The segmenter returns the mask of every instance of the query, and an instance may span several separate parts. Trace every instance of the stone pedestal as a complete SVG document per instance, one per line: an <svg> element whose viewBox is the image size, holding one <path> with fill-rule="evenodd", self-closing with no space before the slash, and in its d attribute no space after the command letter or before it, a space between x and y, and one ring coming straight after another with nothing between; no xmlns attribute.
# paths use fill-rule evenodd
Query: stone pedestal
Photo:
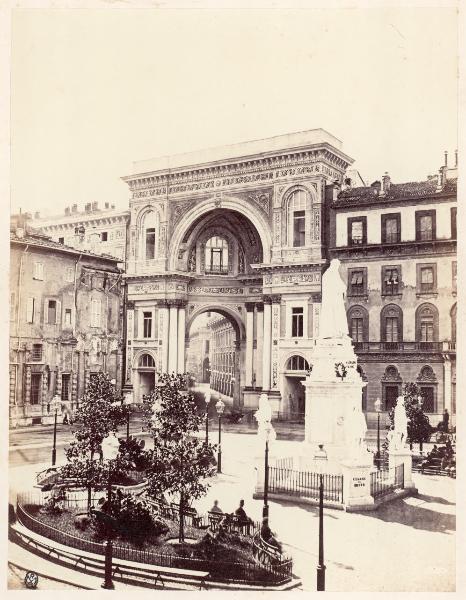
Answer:
<svg viewBox="0 0 466 600"><path fill-rule="evenodd" d="M317 450L318 444L323 444L327 453L329 460L339 461L348 457L348 447L353 444L354 431L351 422L354 410L362 414L362 390L365 384L357 371L357 361L350 338L346 335L339 338L317 339L313 351L312 357L313 369L304 382L306 401L305 426L305 444Z"/></svg>
<svg viewBox="0 0 466 600"><path fill-rule="evenodd" d="M413 491L417 491L413 482L412 477L412 453L407 446L400 449L389 449L389 469L393 470L401 464L404 464L404 489L412 489Z"/></svg>
<svg viewBox="0 0 466 600"><path fill-rule="evenodd" d="M363 509L369 507L374 506L374 499L371 495L370 491L370 475L374 468L365 464L365 459L358 460L344 460L340 463L343 476L343 497L346 510L352 510Z"/></svg>

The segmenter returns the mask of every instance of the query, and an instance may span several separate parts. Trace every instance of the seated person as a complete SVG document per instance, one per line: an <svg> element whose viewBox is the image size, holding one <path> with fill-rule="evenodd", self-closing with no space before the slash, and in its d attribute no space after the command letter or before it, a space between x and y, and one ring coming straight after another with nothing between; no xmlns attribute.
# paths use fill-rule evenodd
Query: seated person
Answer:
<svg viewBox="0 0 466 600"><path fill-rule="evenodd" d="M248 517L244 509L244 501L242 498L240 501L239 507L236 509L235 514L237 521L238 525L243 526L247 526L247 532L249 533L250 526L253 522L251 518Z"/></svg>
<svg viewBox="0 0 466 600"><path fill-rule="evenodd" d="M209 512L223 514L223 512L219 506L218 505L218 500L214 500L214 503L212 507Z"/></svg>
<svg viewBox="0 0 466 600"><path fill-rule="evenodd" d="M275 537L270 528L268 524L268 519L264 517L261 528L260 533L261 538L268 544L274 547L282 553L282 546Z"/></svg>

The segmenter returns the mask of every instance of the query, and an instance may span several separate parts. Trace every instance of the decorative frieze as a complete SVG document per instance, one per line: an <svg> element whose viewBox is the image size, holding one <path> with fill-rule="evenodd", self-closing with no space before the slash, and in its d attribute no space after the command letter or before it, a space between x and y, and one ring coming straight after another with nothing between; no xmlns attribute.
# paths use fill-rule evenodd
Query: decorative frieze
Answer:
<svg viewBox="0 0 466 600"><path fill-rule="evenodd" d="M241 287L216 287L194 286L188 286L187 291L189 293L201 295L223 295L221 294L230 295L243 295L245 290Z"/></svg>

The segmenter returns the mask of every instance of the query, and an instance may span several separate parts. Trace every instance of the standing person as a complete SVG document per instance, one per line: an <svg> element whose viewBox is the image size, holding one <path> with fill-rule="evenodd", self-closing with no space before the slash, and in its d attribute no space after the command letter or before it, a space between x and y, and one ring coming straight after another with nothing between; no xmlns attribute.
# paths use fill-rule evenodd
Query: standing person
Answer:
<svg viewBox="0 0 466 600"><path fill-rule="evenodd" d="M449 413L447 408L445 408L444 411L442 420L443 430L446 434L448 432L449 428Z"/></svg>

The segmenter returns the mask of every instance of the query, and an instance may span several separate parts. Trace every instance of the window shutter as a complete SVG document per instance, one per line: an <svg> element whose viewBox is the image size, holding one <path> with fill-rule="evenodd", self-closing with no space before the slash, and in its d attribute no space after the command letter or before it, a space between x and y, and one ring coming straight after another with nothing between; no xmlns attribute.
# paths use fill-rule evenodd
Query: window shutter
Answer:
<svg viewBox="0 0 466 600"><path fill-rule="evenodd" d="M33 323L34 319L34 298L28 298L27 303L27 315L26 319L28 323Z"/></svg>
<svg viewBox="0 0 466 600"><path fill-rule="evenodd" d="M61 323L62 316L61 313L61 302L57 300L56 303L56 315L55 324L57 324Z"/></svg>
<svg viewBox="0 0 466 600"><path fill-rule="evenodd" d="M45 299L44 302L44 324L48 324L48 299Z"/></svg>

